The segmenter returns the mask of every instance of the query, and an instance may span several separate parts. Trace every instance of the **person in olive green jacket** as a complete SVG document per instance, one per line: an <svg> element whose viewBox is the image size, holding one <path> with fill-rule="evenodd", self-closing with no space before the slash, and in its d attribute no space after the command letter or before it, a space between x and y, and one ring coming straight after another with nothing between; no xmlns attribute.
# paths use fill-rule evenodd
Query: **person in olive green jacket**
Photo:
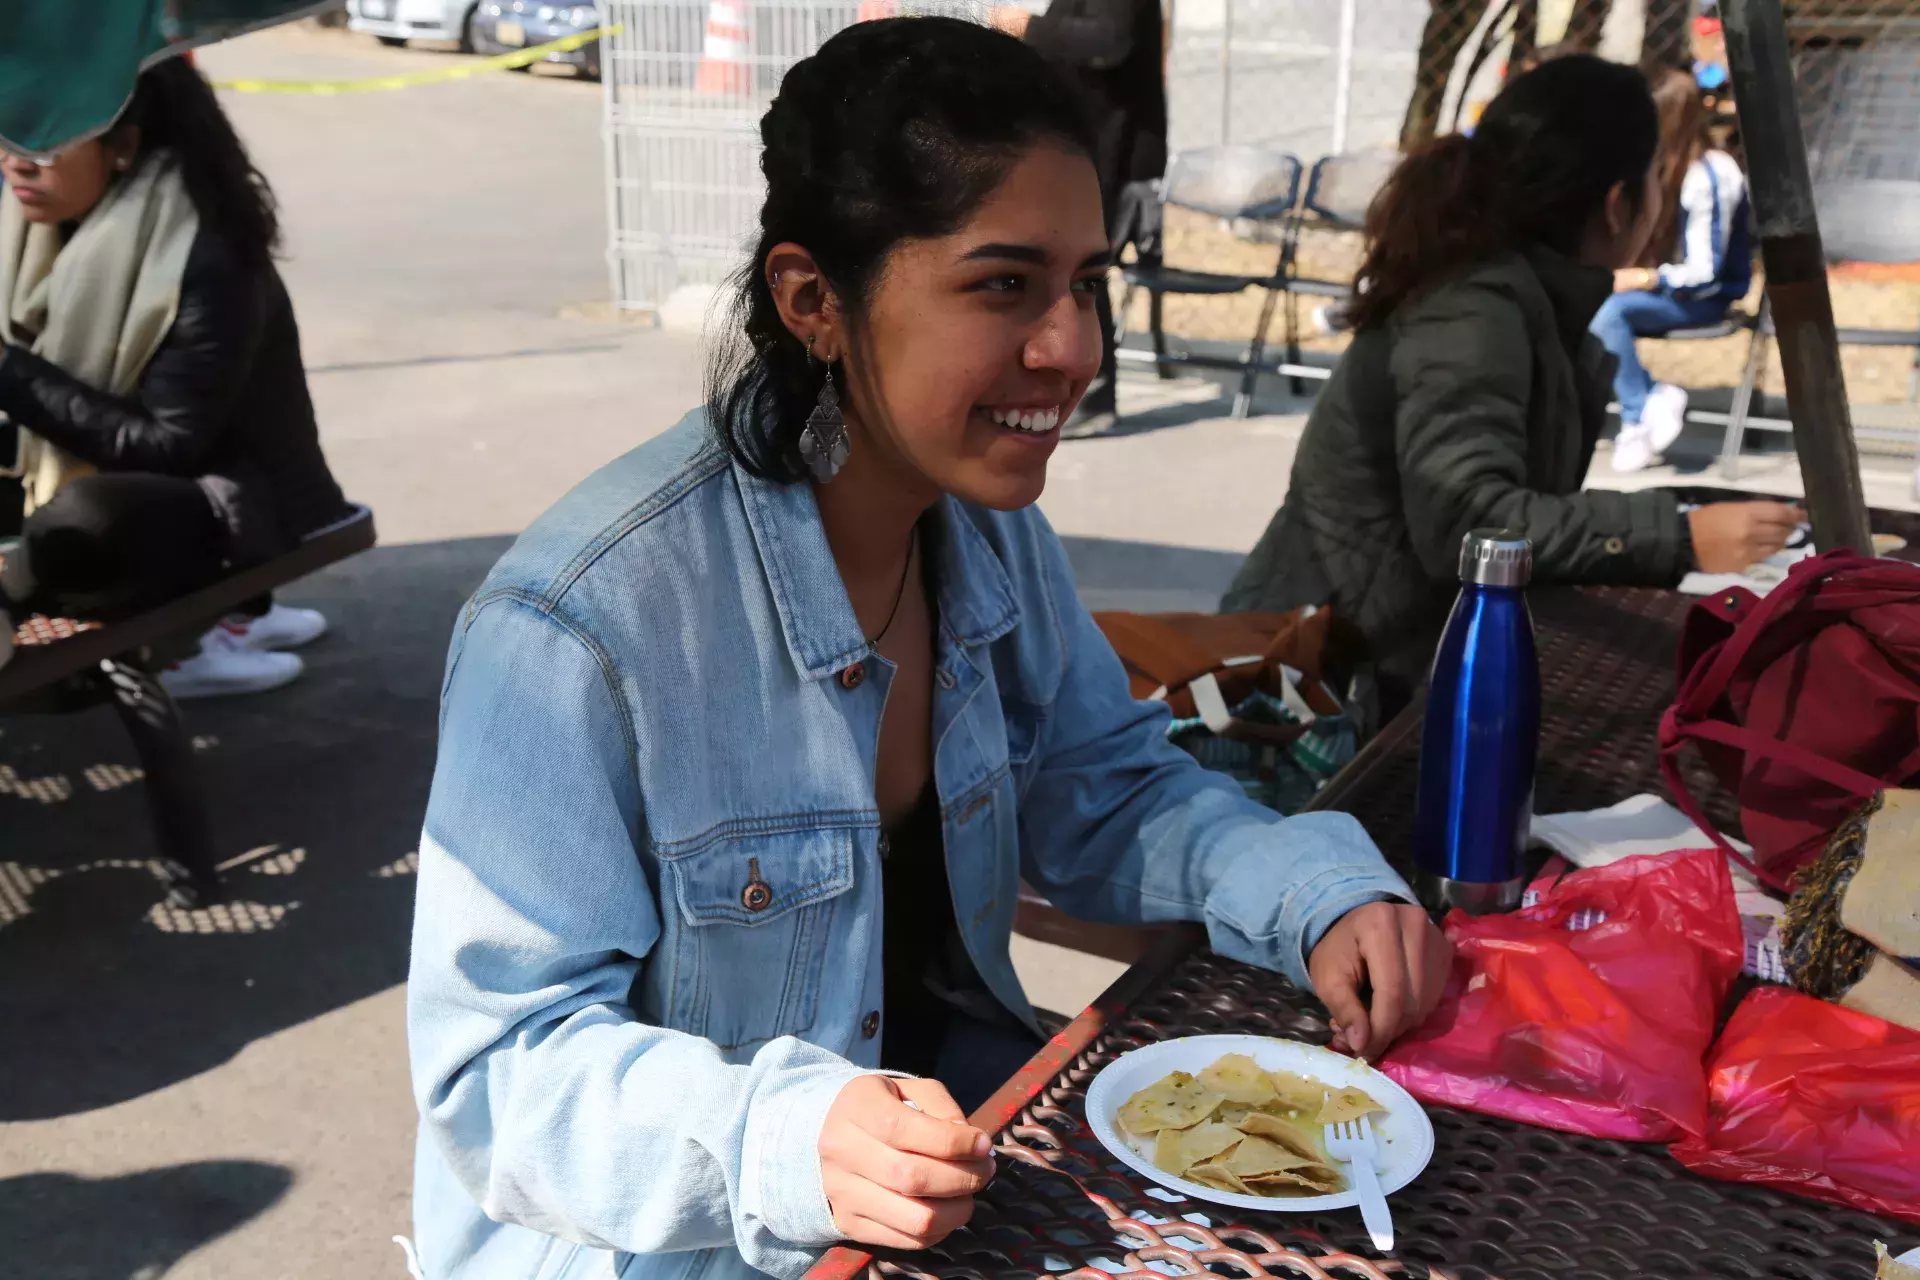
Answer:
<svg viewBox="0 0 1920 1280"><path fill-rule="evenodd" d="M1309 415L1284 503L1221 601L1223 610L1280 610L1329 603L1361 632L1379 666L1385 709L1404 701L1426 672L1457 585L1457 558L1464 533L1483 525L1518 529L1534 543L1534 582L1675 585L1688 570L1738 571L1782 548L1801 518L1797 508L1774 502L1717 503L1684 514L1669 492L1581 491L1606 415L1612 360L1586 326L1613 286L1613 270L1637 260L1660 211L1653 166L1659 126L1647 84L1639 71L1583 55L1553 60L1515 79L1488 107L1472 135L1441 138L1403 160L1368 212L1366 254L1347 313L1356 335Z"/></svg>

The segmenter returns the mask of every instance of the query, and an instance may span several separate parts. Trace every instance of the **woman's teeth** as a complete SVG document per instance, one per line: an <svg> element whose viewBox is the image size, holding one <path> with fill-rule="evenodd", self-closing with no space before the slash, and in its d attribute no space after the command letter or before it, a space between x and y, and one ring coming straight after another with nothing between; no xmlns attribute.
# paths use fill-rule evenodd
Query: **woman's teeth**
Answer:
<svg viewBox="0 0 1920 1280"><path fill-rule="evenodd" d="M1031 410L989 410L989 417L997 424L1021 431L1032 433L1044 433L1052 430L1058 424L1060 413L1058 406L1052 408Z"/></svg>

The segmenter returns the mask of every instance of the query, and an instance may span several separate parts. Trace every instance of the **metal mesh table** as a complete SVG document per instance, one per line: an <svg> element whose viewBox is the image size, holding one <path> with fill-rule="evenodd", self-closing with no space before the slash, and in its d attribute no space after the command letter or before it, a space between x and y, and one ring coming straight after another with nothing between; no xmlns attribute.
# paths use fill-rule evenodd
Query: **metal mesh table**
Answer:
<svg viewBox="0 0 1920 1280"><path fill-rule="evenodd" d="M1184 1035L1240 1031L1325 1043L1330 1033L1319 1003L1278 976L1212 955L1195 929L1169 934L974 1115L973 1122L997 1134L1001 1171L977 1202L972 1222L931 1251L902 1254L834 1250L809 1280L917 1276L954 1280L1103 1279L1107 1274L1284 1277L1293 1280L1617 1280L1621 1277L1872 1280L1872 1239L1905 1248L1920 1244L1920 1232L1897 1223L1749 1186L1708 1181L1685 1171L1660 1148L1584 1138L1432 1106L1438 1146L1428 1171L1392 1199L1400 1248L1390 1260L1372 1251L1356 1210L1301 1214L1238 1211L1184 1198L1139 1177L1107 1154L1084 1122L1084 1091L1104 1064L1142 1043ZM1689 600L1667 591L1604 588L1534 594L1545 700L1537 791L1544 812L1595 808L1659 786L1655 739L1659 714L1673 697L1673 650ZM1417 707L1391 724L1315 803L1356 813L1392 861L1404 867L1410 855L1419 722ZM1708 812L1725 824L1734 816L1718 798Z"/></svg>

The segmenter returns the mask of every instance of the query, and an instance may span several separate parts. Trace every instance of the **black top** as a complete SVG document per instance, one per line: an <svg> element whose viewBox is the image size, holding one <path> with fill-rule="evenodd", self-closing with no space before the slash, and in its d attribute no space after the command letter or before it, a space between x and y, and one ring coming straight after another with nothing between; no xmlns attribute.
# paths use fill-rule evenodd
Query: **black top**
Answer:
<svg viewBox="0 0 1920 1280"><path fill-rule="evenodd" d="M121 398L92 387L20 346L0 346L0 411L45 440L105 472L145 472L197 479L231 534L231 560L244 565L286 552L301 538L347 516L349 509L321 451L290 299L272 263L252 263L203 226L192 243L182 280L177 317L142 374L134 396Z"/></svg>
<svg viewBox="0 0 1920 1280"><path fill-rule="evenodd" d="M881 1066L918 1075L932 1075L944 1029L953 1009L936 991L946 989L949 952L959 939L945 862L938 793L931 782L911 813L882 835L884 1007Z"/></svg>

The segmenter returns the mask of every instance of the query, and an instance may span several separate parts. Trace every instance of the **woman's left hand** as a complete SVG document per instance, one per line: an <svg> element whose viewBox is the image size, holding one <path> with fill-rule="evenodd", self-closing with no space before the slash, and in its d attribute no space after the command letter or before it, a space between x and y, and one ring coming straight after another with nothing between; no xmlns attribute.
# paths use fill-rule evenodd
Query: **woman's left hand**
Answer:
<svg viewBox="0 0 1920 1280"><path fill-rule="evenodd" d="M1422 1023L1437 1004L1446 985L1453 954L1451 945L1421 907L1395 902L1377 902L1358 907L1340 919L1312 950L1307 967L1316 993L1331 1012L1335 1031L1333 1044L1363 1058L1378 1057L1398 1036Z"/></svg>

